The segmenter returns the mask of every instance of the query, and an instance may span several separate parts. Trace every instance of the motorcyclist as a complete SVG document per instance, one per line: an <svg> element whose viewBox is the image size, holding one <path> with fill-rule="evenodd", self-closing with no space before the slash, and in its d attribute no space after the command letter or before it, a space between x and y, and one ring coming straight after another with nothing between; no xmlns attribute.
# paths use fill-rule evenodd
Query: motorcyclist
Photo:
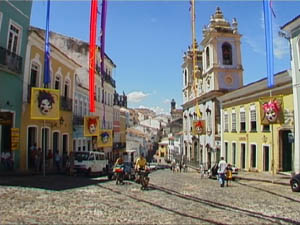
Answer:
<svg viewBox="0 0 300 225"><path fill-rule="evenodd" d="M136 171L143 170L145 169L147 161L146 160L144 157L144 155L142 152L139 158L137 158L135 166L135 169Z"/></svg>
<svg viewBox="0 0 300 225"><path fill-rule="evenodd" d="M116 169L122 169L123 171L123 172L118 175L118 176L122 176L120 177L119 177L121 185L122 184L124 184L123 180L124 178L124 163L122 156L121 156L119 157L118 157L114 165L114 172L116 172ZM116 180L116 184L120 183L119 182L118 177Z"/></svg>

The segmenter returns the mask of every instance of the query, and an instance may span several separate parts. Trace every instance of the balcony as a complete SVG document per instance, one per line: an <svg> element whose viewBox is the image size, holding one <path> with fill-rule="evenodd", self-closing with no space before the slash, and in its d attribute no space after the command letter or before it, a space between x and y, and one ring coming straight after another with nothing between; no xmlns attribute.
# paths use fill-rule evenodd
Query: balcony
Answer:
<svg viewBox="0 0 300 225"><path fill-rule="evenodd" d="M73 118L73 125L83 125L84 123L84 117L76 115L74 115Z"/></svg>
<svg viewBox="0 0 300 225"><path fill-rule="evenodd" d="M22 57L19 56L2 47L0 47L0 64L1 66L10 70L16 73L21 74L22 72Z"/></svg>
<svg viewBox="0 0 300 225"><path fill-rule="evenodd" d="M64 96L61 96L60 99L60 109L63 110L68 111L72 111L72 99L69 98Z"/></svg>

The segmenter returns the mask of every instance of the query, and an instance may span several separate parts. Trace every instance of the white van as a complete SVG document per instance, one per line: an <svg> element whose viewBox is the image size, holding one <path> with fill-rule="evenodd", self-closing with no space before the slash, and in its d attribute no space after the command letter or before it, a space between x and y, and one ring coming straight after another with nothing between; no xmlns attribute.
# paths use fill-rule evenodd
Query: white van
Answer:
<svg viewBox="0 0 300 225"><path fill-rule="evenodd" d="M84 173L87 175L91 175L89 174L95 173L103 175L107 175L108 171L108 161L109 160L105 159L105 154L102 152L89 151L91 152L75 152L74 168L77 172L78 173Z"/></svg>

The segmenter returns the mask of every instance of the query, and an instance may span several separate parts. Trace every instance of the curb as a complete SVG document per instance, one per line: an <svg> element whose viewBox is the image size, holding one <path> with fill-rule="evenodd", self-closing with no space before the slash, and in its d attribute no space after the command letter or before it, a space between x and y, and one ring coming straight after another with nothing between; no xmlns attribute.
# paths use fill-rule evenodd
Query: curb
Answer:
<svg viewBox="0 0 300 225"><path fill-rule="evenodd" d="M242 177L238 176L235 176L234 179L245 180L253 181L264 182L269 183L282 185L289 186L291 185L288 183L278 181L274 181L265 179L249 178Z"/></svg>

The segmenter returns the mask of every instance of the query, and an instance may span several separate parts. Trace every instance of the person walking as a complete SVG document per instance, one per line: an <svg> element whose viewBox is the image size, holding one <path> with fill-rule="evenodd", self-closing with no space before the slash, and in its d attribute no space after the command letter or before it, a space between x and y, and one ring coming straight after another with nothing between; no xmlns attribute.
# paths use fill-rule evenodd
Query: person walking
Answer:
<svg viewBox="0 0 300 225"><path fill-rule="evenodd" d="M223 187L224 187L225 177L227 165L226 160L225 162L224 157L221 157L221 159L218 165L218 179L220 183L220 186Z"/></svg>
<svg viewBox="0 0 300 225"><path fill-rule="evenodd" d="M55 152L55 160L57 171L58 172L60 172L60 159L61 161L60 156L58 150Z"/></svg>
<svg viewBox="0 0 300 225"><path fill-rule="evenodd" d="M232 169L233 171L231 164L228 164L228 165L226 169L226 183L228 188L229 183L231 183L232 179Z"/></svg>

